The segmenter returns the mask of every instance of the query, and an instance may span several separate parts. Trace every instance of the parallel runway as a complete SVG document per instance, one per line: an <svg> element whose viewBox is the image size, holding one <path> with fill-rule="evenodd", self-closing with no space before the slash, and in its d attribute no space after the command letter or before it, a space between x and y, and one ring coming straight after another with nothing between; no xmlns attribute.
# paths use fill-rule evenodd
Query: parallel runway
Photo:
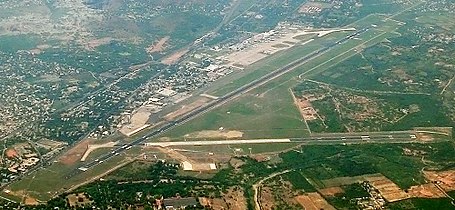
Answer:
<svg viewBox="0 0 455 210"><path fill-rule="evenodd" d="M343 43L369 30L369 28L364 28L353 33L335 42L313 52L270 73L239 88L205 105L182 116L173 121L167 122L144 136L138 138L130 143L123 145L109 153L101 156L95 161L90 162L75 170L67 175L66 179L88 170L105 161L123 152L133 146L136 146L141 144L148 139L158 136L180 124L184 123L225 103L234 99L243 94L280 76L293 70L298 67L328 51L334 47Z"/></svg>

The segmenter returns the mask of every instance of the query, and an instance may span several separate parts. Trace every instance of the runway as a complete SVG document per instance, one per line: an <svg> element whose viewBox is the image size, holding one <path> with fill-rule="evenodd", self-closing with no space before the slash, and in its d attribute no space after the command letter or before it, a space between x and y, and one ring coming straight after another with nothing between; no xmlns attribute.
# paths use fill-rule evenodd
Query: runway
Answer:
<svg viewBox="0 0 455 210"><path fill-rule="evenodd" d="M414 131L403 131L395 132L382 132L360 133L352 133L350 134L342 133L320 134L315 136L303 138L274 139L261 139L239 140L228 140L206 141L189 141L167 142L155 142L145 143L145 147L161 147L184 146L197 146L220 145L256 144L286 143L315 144L340 144L363 143L405 143L416 142L417 138Z"/></svg>

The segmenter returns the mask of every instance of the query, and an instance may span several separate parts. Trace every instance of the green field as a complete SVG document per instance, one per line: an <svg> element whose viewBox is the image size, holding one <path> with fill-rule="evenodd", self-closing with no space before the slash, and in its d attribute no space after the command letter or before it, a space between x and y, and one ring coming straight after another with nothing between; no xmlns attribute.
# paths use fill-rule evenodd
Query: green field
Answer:
<svg viewBox="0 0 455 210"><path fill-rule="evenodd" d="M308 132L303 122L297 109L294 105L289 91L283 88L277 88L271 89L263 96L250 94L246 97L239 98L235 102L227 106L220 107L208 113L172 130L166 135L175 138L181 137L184 135L195 131L206 130L218 130L221 126L226 130L237 130L244 133L243 139L263 138L296 137L308 136ZM275 100L270 100L272 98Z"/></svg>
<svg viewBox="0 0 455 210"><path fill-rule="evenodd" d="M426 209L455 209L455 206L452 204L450 199L448 198L425 199L423 198L412 198L406 200L392 203L388 206L391 210L395 210Z"/></svg>
<svg viewBox="0 0 455 210"><path fill-rule="evenodd" d="M78 167L76 166L69 166L58 163L53 164L26 177L17 182L14 183L7 188L16 192L26 191L28 195L40 201L46 201L62 193L75 185L90 179L95 176L100 174L116 166L125 159L124 154L111 159L88 171L80 174L69 179L66 179L65 176Z"/></svg>

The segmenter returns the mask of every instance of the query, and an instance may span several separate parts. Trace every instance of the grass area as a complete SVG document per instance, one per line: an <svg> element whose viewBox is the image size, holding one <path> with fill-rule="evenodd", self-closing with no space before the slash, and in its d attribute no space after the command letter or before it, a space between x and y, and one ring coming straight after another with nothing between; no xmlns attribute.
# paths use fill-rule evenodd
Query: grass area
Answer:
<svg viewBox="0 0 455 210"><path fill-rule="evenodd" d="M367 197L369 196L368 192L364 189L362 185L358 183L357 183L345 186L342 187L344 191L344 193L340 194L335 197L330 197L326 198L335 208L340 209L358 209L358 208L355 203L351 202L354 199L358 198Z"/></svg>
<svg viewBox="0 0 455 210"><path fill-rule="evenodd" d="M23 190L27 191L29 195L39 200L47 200L51 198L59 193L62 187L69 187L70 182L63 177L67 174L70 173L73 168L62 164L57 163L38 171L28 176L21 180L10 185L10 189L13 191L19 191Z"/></svg>
<svg viewBox="0 0 455 210"><path fill-rule="evenodd" d="M129 179L136 180L146 180L148 177L148 173L150 173L149 169L152 164L151 162L147 162L135 161L125 166L106 176L105 179L124 180L131 180Z"/></svg>
<svg viewBox="0 0 455 210"><path fill-rule="evenodd" d="M88 156L86 160L86 162L90 162L95 160L101 156L101 155L109 153L113 148L99 148L91 152Z"/></svg>
<svg viewBox="0 0 455 210"><path fill-rule="evenodd" d="M9 189L15 192L25 191L32 197L42 201L48 200L59 194L63 193L66 189L91 179L96 176L103 173L112 168L113 168L123 161L125 161L125 155L121 155L113 158L88 171L79 174L68 179L64 177L81 165L79 164L70 166L59 163L55 163L47 167L37 171L19 181L16 182L9 186Z"/></svg>
<svg viewBox="0 0 455 210"><path fill-rule="evenodd" d="M454 209L455 207L451 204L451 200L448 198L427 199L421 198L412 198L410 199L409 199L389 204L389 209L393 210L397 209L395 210L401 209L399 210L408 209Z"/></svg>
<svg viewBox="0 0 455 210"><path fill-rule="evenodd" d="M240 148L244 151L242 152L249 154L250 147L251 149L251 154L271 153L288 150L292 148L296 147L300 144L296 143L274 143L272 144L258 144L238 145L231 145L231 148Z"/></svg>
<svg viewBox="0 0 455 210"><path fill-rule="evenodd" d="M431 27L435 25L436 25L445 30L455 33L455 20L451 17L452 15L451 13L447 12L433 13L435 12L425 12L420 14L419 18L418 16L416 20L416 21L422 24L427 27Z"/></svg>
<svg viewBox="0 0 455 210"><path fill-rule="evenodd" d="M7 199L20 203L18 202L22 202L22 197L9 194L8 194L3 191L1 191L0 194L1 197L6 200Z"/></svg>
<svg viewBox="0 0 455 210"><path fill-rule="evenodd" d="M16 52L20 50L29 50L34 48L38 45L39 41L37 37L25 35L19 35L15 36L2 36L0 39L1 44L0 45L0 50L4 51L5 52L12 52L12 53Z"/></svg>
<svg viewBox="0 0 455 210"><path fill-rule="evenodd" d="M294 189L298 190L302 190L305 192L316 192L316 190L313 185L309 183L303 175L298 171L292 171L283 175L284 179L288 181L293 185Z"/></svg>
<svg viewBox="0 0 455 210"><path fill-rule="evenodd" d="M204 154L213 153L216 155L249 155L251 150L251 154L275 153L282 152L296 147L300 145L300 143L271 143L267 144L242 144L220 145L216 145L194 146L185 146L175 147L176 149L180 149L192 151L194 153Z"/></svg>
<svg viewBox="0 0 455 210"><path fill-rule="evenodd" d="M299 137L309 135L297 109L294 105L289 90L282 88L269 89L266 94L265 92L258 95L250 94L246 97L240 98L228 106L222 106L208 113L172 130L168 135L174 138L180 137L188 133L201 130L216 130L221 127L227 130L236 130L244 132L244 139L262 138Z"/></svg>
<svg viewBox="0 0 455 210"><path fill-rule="evenodd" d="M236 9L232 14L230 18L232 18L226 21L231 22L236 19L236 18L249 11L249 9L255 5L256 4L262 1L259 0L240 0Z"/></svg>

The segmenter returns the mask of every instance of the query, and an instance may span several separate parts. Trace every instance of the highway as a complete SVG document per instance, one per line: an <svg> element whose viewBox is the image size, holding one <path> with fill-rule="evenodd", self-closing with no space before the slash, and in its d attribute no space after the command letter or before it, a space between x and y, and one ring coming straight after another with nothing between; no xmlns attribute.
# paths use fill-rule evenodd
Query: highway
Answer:
<svg viewBox="0 0 455 210"><path fill-rule="evenodd" d="M334 47L343 43L369 30L368 28L364 28L353 33L335 42L313 52L272 72L265 75L213 101L180 117L173 121L166 122L149 133L141 137L139 137L131 142L113 150L112 152L101 156L96 160L88 163L70 173L66 177L67 179L77 174L84 172L117 155L132 147L141 144L148 139L158 136L175 127L176 126L186 122L223 104L236 98L249 91L274 79L284 74L289 72L328 51Z"/></svg>

